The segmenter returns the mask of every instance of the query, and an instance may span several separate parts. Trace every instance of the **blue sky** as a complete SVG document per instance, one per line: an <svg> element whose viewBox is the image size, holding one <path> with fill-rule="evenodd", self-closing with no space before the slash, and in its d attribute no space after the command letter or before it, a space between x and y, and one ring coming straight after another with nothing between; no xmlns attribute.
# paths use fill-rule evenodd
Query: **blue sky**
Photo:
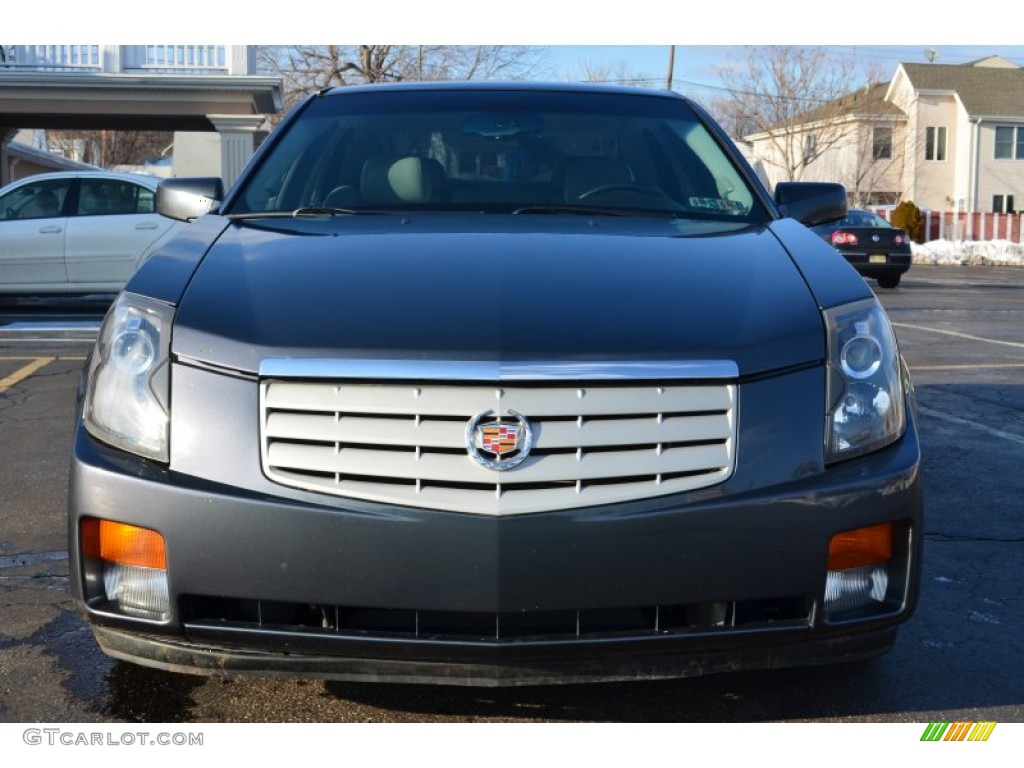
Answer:
<svg viewBox="0 0 1024 768"><path fill-rule="evenodd" d="M195 43L198 35L224 43L255 44L323 43L464 44L529 44L549 47L550 77L565 78L579 72L582 61L609 65L651 77L656 86L665 83L669 44L676 43L674 78L677 88L700 100L712 98L718 82L714 69L742 59L744 45L794 44L828 47L837 56L876 68L887 79L900 61L924 61L926 48L939 50L938 63L956 64L999 53L1024 67L1024 46L1010 44L1020 42L1019 25L1012 14L1001 23L990 14L937 13L934 2L903 0L897 13L914 23L894 23L894 10L886 6L862 6L855 14L822 10L821 0L789 0L785 3L745 0L701 4L699 15L692 4L637 0L602 7L590 0L518 0L513 4L489 4L474 0L390 0L386 3L343 3L336 0L308 0L292 13L269 13L254 6L240 13L237 3L212 3L208 0L175 0L173 12L162 14L158 23L140 25L138 0L93 0L83 18L80 0L48 0L46 24L40 25L37 9L27 2L4 9L7 43Z"/></svg>
<svg viewBox="0 0 1024 768"><path fill-rule="evenodd" d="M900 62L927 62L925 50L937 51L936 64L961 64L997 53L1024 67L1024 45L954 45L920 44L916 45L822 45L838 60L853 62L864 72L875 71L887 80ZM556 74L568 77L582 71L582 62L620 66L629 73L651 77L659 87L666 79L669 57L669 45L601 46L589 45L549 46L549 58ZM673 74L676 88L700 98L712 97L719 82L715 69L743 62L747 45L676 45Z"/></svg>

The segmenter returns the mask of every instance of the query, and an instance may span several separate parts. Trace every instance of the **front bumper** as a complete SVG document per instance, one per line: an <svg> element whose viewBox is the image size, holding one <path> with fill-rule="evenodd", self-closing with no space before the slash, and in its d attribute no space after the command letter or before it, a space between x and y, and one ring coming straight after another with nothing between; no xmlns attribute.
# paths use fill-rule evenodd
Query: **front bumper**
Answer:
<svg viewBox="0 0 1024 768"><path fill-rule="evenodd" d="M201 643L179 638L94 626L93 631L103 651L112 657L172 672L229 675L418 684L422 683L490 687L647 680L689 677L732 671L822 665L856 661L880 655L891 647L898 631L893 627L794 641L787 639L756 637L722 642L720 638L709 638L703 643L653 643L585 650L577 647L543 657L511 661L497 648L472 659L452 652L447 658L401 659L354 655L350 656L286 650L287 637L264 637L264 642L277 641L278 649L261 649L253 645Z"/></svg>
<svg viewBox="0 0 1024 768"><path fill-rule="evenodd" d="M712 672L845 661L883 653L915 606L920 567L922 510L917 433L911 416L905 437L881 452L764 488L743 490L743 466L726 488L617 505L503 518L401 508L335 499L320 503L310 494L276 495L169 471L99 444L79 427L72 462L69 524L73 588L104 650L112 656L163 669L223 675L242 674L477 685L512 685L689 676ZM88 517L113 520L159 531L166 540L171 616L165 623L122 616L105 603L94 565L82 555L81 522ZM895 544L886 599L871 610L829 616L823 608L829 541L837 532L884 522L893 522ZM740 445L753 448L757 438L740 434ZM756 407L755 387L749 386L747 404Z"/></svg>

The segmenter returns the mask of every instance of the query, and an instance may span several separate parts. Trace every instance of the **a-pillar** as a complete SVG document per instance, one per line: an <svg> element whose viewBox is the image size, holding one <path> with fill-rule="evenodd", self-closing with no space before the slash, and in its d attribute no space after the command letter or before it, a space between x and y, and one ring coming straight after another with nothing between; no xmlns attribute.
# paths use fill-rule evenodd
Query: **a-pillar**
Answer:
<svg viewBox="0 0 1024 768"><path fill-rule="evenodd" d="M220 174L226 188L230 187L238 177L245 165L254 153L254 136L266 120L263 115L207 115L208 118L218 132L220 143Z"/></svg>

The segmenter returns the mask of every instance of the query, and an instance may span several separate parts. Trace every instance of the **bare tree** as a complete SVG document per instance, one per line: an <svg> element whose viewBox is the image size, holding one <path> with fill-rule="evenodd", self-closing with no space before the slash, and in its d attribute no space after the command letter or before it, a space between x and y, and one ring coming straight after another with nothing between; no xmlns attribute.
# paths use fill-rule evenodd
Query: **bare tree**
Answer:
<svg viewBox="0 0 1024 768"><path fill-rule="evenodd" d="M258 51L261 68L283 77L286 109L307 96L327 87L405 80L451 80L522 79L541 76L546 73L546 49L533 46L492 45L488 46L413 46L369 45L347 46L330 45L308 46L265 46Z"/></svg>
<svg viewBox="0 0 1024 768"><path fill-rule="evenodd" d="M847 140L847 133L838 117L842 114L837 103L842 95L852 91L856 80L854 62L848 59L831 59L823 49L786 46L750 47L743 64L717 68L719 76L730 94L716 105L727 129L758 137L765 149L757 154L766 165L778 169L780 179L790 181L799 180L807 167L837 143Z"/></svg>
<svg viewBox="0 0 1024 768"><path fill-rule="evenodd" d="M853 138L852 163L843 178L838 179L848 190L851 205L855 207L898 203L901 196L900 188L905 155L899 134L905 127L896 121L885 120L878 116L874 118L862 116Z"/></svg>
<svg viewBox="0 0 1024 768"><path fill-rule="evenodd" d="M639 86L652 86L656 80L645 73L634 71L625 60L614 63L604 61L600 62L585 59L580 61L577 69L569 75L569 79L574 81L592 83L603 83Z"/></svg>
<svg viewBox="0 0 1024 768"><path fill-rule="evenodd" d="M173 133L166 131L92 130L55 130L47 132L46 143L54 150L67 157L106 168L118 165L141 165L148 159L159 155L173 142Z"/></svg>
<svg viewBox="0 0 1024 768"><path fill-rule="evenodd" d="M759 132L758 124L754 122L748 111L747 103L734 98L730 95L723 95L719 94L705 100L695 99L704 106L730 137L737 141L744 141L744 137Z"/></svg>

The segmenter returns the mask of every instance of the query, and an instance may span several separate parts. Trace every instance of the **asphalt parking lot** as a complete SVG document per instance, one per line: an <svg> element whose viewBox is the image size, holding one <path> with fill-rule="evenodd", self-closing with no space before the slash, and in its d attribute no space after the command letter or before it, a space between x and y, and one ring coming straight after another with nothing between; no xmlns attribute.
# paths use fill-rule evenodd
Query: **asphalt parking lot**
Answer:
<svg viewBox="0 0 1024 768"><path fill-rule="evenodd" d="M261 680L222 680L161 673L110 660L99 651L68 597L65 543L67 470L76 385L102 309L0 306L0 721L13 722L404 721L664 721L668 722L881 721L1024 721L1024 598L1020 588L1024 559L1024 268L915 266L896 290L877 292L893 321L916 386L923 454L926 512L923 590L916 615L902 628L893 652L873 661L831 668L743 673L677 681L485 691L466 689Z"/></svg>

